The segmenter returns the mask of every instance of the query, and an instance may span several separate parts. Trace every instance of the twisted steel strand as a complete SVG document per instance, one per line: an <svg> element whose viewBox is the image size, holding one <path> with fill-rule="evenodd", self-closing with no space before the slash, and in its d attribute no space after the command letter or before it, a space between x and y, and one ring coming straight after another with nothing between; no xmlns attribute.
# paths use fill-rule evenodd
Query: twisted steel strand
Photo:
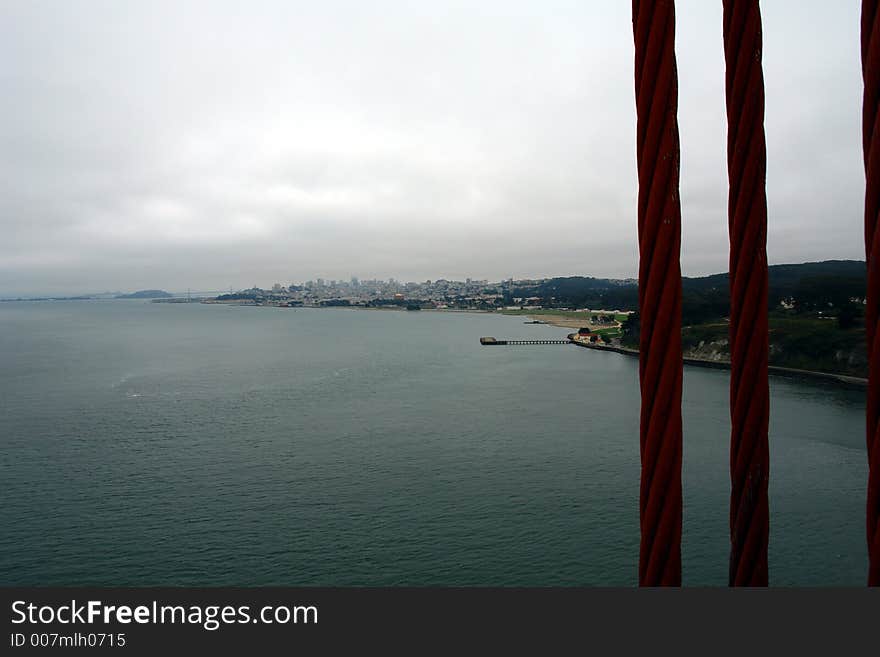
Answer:
<svg viewBox="0 0 880 657"><path fill-rule="evenodd" d="M731 473L729 585L734 586L766 586L768 582L769 505L768 500L769 456L768 430L769 418L768 353L768 275L766 251L767 209L765 180L766 160L761 18L758 0L723 0L723 29L726 66L726 93L728 128L728 171L729 185L728 214L730 245L730 338L731 360L730 400L731 426L730 466Z"/></svg>
<svg viewBox="0 0 880 657"><path fill-rule="evenodd" d="M640 540L639 583L643 586L678 586L681 582L681 554L682 501L681 480L682 443L681 400L682 383L681 310L679 165L680 151L677 119L678 87L674 49L675 33L674 0L633 0L632 9L635 50L635 91L637 110L637 151L639 186L638 215L639 250L640 368L641 411L640 424L641 479L640 486Z"/></svg>

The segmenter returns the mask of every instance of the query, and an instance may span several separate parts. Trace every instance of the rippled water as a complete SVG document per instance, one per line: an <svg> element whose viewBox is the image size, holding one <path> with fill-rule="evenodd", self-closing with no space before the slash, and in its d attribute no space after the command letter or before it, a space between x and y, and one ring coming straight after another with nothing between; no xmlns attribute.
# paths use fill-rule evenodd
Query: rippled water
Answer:
<svg viewBox="0 0 880 657"><path fill-rule="evenodd" d="M557 337L566 331L509 317L476 314L256 308L109 301L0 303L0 526L0 584L205 585L635 584L638 549L638 364L630 357L567 346L481 347L478 337ZM864 392L775 377L771 378L771 584L863 584L865 580L864 493L867 469L864 448ZM683 575L686 584L726 585L728 478L727 372L690 367L685 369Z"/></svg>

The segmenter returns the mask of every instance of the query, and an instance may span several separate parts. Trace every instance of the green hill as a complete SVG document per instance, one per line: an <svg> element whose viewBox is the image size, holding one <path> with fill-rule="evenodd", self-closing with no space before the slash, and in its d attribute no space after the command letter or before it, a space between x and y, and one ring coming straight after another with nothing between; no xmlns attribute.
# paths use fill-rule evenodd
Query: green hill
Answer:
<svg viewBox="0 0 880 657"><path fill-rule="evenodd" d="M796 264L771 265L768 269L768 304L770 327L770 363L778 366L863 376L867 375L863 322L866 287L866 265L864 261L839 260ZM729 359L728 330L729 302L728 273L720 273L702 277L682 278L682 345L687 356L712 360ZM539 298L543 308L576 308L638 310L638 286L636 282L582 277L553 278L533 287L515 290L511 296ZM638 347L639 325L638 313L634 313L623 327L623 342L632 347Z"/></svg>

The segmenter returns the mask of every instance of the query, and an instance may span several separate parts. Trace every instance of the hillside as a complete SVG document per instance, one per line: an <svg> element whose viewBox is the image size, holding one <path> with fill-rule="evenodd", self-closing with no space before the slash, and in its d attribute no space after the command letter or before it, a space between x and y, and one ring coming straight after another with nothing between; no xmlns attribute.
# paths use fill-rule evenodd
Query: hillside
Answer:
<svg viewBox="0 0 880 657"><path fill-rule="evenodd" d="M838 373L864 377L867 373L863 323L866 276L866 262L845 260L769 266L768 305L770 324L770 363L777 366ZM682 343L686 356L719 361L729 360L728 327L729 304L728 273L721 273L702 277L682 278ZM515 290L512 296L534 299L533 303L544 308L583 308L638 311L638 286L634 282L582 277L552 278L534 287ZM622 328L623 343L634 348L638 345L639 327L638 313L634 313Z"/></svg>
<svg viewBox="0 0 880 657"><path fill-rule="evenodd" d="M150 290L142 290L134 292L135 293L117 295L115 298L120 299L148 299L167 298L171 298L173 295L163 290L158 290L152 289Z"/></svg>
<svg viewBox="0 0 880 657"><path fill-rule="evenodd" d="M770 304L774 305L799 295L813 299L824 294L831 296L842 294L847 296L863 298L866 281L866 266L864 261L844 260L772 265L768 268ZM638 306L638 287L636 282L589 277L565 277L550 279L536 286L516 288L512 293L513 297L540 297L545 307L579 307L636 310ZM728 302L728 274L726 272L700 277L682 277L683 297L693 296L695 300L726 306Z"/></svg>

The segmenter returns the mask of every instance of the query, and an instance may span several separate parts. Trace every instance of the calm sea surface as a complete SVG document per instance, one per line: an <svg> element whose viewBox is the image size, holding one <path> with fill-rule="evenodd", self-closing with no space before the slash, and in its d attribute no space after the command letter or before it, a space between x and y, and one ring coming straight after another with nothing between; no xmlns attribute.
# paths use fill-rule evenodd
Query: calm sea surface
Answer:
<svg viewBox="0 0 880 657"><path fill-rule="evenodd" d="M638 366L637 359L570 346L480 347L478 337L558 337L567 331L507 317L477 314L257 308L114 301L0 303L0 585L207 585L634 585L638 558ZM867 469L864 442L864 392L775 377L771 379L771 583L778 585L863 585L865 580L864 497ZM683 576L686 584L725 585L727 569L728 441L727 372L687 367L684 380L684 499Z"/></svg>

